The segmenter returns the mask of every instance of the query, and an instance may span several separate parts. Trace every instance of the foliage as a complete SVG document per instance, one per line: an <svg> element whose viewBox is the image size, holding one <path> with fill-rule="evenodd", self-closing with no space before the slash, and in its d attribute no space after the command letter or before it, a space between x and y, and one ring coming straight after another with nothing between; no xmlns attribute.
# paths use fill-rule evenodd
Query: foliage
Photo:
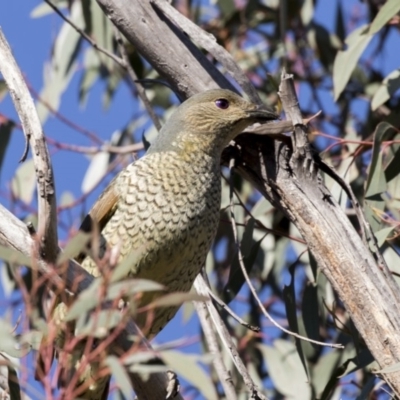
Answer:
<svg viewBox="0 0 400 400"><path fill-rule="evenodd" d="M303 115L311 116L321 110L321 116L313 120L310 138L317 152L351 185L376 235L383 254L394 275L399 277L398 238L400 183L400 95L400 65L398 55L391 55L400 41L399 0L352 2L299 0L278 1L264 0L199 2L190 1L174 1L179 11L216 37L218 43L230 52L255 85L266 104L277 105L276 83L283 67L295 76ZM373 374L373 359L341 303L314 261L296 229L286 216L278 212L245 181L224 171L220 227L206 267L213 291L249 324L261 328L260 332L249 331L221 309L224 320L253 379L269 398L318 399L341 398L384 398L387 389ZM132 142L137 144L136 151L142 150L142 132L150 140L156 133L141 103L137 103L138 95L130 76L108 56L95 50L67 22L63 22L55 39L50 61L46 66L46 79L38 97L38 111L43 123L59 108L64 91L71 90L71 78L79 77L78 100L84 105L98 80L104 84L103 100L105 107L113 103L115 92L125 84L141 111L123 125L113 127L108 144L97 137L90 137L91 145L97 149L86 172L82 171L82 192L75 201L68 192L61 195L60 214L68 212L82 213L82 205L87 195L98 185L103 187L113 169L125 164L127 157L108 152L102 145L122 146ZM205 355L190 355L165 349L160 355L184 380L182 391L185 397L197 392L199 398L225 398L218 377ZM54 1L71 20L105 50L120 56L114 29L94 0ZM24 302L27 311L13 330L6 316L0 330L0 351L15 357L26 357L26 350L14 355L17 343L28 350L37 348L37 337L32 332L48 333L49 325L38 315L34 304L27 304L26 288L18 300ZM169 88L159 84L160 77L127 41L123 41L130 63L138 78L145 81L146 91L152 106L159 114L168 115L177 103ZM314 340L344 344L344 349L327 348L296 339L274 327L263 315L245 283L239 264L231 228L229 179L234 183L235 218L245 265L264 305L273 318L292 331ZM33 207L34 182L33 165L28 160L16 170L10 188L13 208L21 218ZM82 313L96 306L96 294L103 282L98 283L81 295L69 311L69 319L76 319L82 339L90 334L101 337L94 321L86 321ZM122 362L113 356L108 356L105 361L115 378L115 383L127 399L130 388L123 364L143 373L150 372L141 357ZM104 294L104 298L114 302L122 290L132 296L152 288L149 282L141 282L122 288L114 281ZM16 294L11 291L23 287L23 274L8 275L5 263L1 270L1 281L10 299ZM11 131L19 126L14 120L2 120L0 127L0 167L6 152ZM325 176L326 184L353 221L354 212L345 193L329 176ZM227 358L238 398L248 398L242 378ZM88 149L49 138L52 148L88 153ZM10 389L18 392L15 370L21 372L20 366L10 361L5 364L9 367ZM103 314L104 326L111 328L121 323L122 316L111 312ZM84 238L70 240L67 249L68 255L79 254ZM53 12L44 2L33 10L32 18L43 17ZM14 254L0 248L0 257L13 266L20 259ZM29 337L29 328L24 320L29 310L37 319ZM74 236L77 226L72 223L62 227L67 238ZM29 379L18 382L23 390L32 384L32 365L28 365ZM391 71L387 65L396 56L396 66ZM198 365L198 361L211 372L207 375ZM206 339L202 336L203 350L207 354ZM185 334L176 318L173 322Z"/></svg>

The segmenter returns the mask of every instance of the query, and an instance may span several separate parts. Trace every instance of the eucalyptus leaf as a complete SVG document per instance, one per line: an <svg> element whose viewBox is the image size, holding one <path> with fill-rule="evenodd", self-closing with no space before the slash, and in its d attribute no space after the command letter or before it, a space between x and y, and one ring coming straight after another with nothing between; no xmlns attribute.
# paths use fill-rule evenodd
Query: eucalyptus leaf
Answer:
<svg viewBox="0 0 400 400"><path fill-rule="evenodd" d="M19 265L30 266L32 265L32 260L23 254L16 250L3 246L0 245L0 259L1 259L11 264L15 264Z"/></svg>
<svg viewBox="0 0 400 400"><path fill-rule="evenodd" d="M9 365L7 366L8 372L8 385L9 389L10 397L13 400L21 400L21 391L18 377L16 369Z"/></svg>
<svg viewBox="0 0 400 400"><path fill-rule="evenodd" d="M114 356L108 356L105 360L105 364L109 367L113 376L118 387L121 391L126 399L129 399L133 397L133 389L127 372L125 368L121 364L118 358Z"/></svg>
<svg viewBox="0 0 400 400"><path fill-rule="evenodd" d="M59 256L57 260L57 265L61 265L67 260L76 258L87 246L91 238L91 234L79 231L73 238L69 240L63 251Z"/></svg>
<svg viewBox="0 0 400 400"><path fill-rule="evenodd" d="M38 114L42 124L47 120L50 110L58 110L60 105L61 97L68 85L75 71L76 59L82 38L80 34L68 23L64 22L56 39L53 48L51 61L45 66L44 77L44 86L40 93L41 102L37 102L36 106ZM73 2L70 9L69 19L78 27L83 28L83 22L82 9L79 2Z"/></svg>
<svg viewBox="0 0 400 400"><path fill-rule="evenodd" d="M97 186L100 181L104 178L107 173L110 159L110 156L108 152L99 152L92 157L90 164L85 174L83 179L81 188L83 193L87 193L91 191L95 187Z"/></svg>
<svg viewBox="0 0 400 400"><path fill-rule="evenodd" d="M273 346L268 346L263 344L259 344L258 347L263 354L266 363L268 367L268 372L275 386L281 394L292 400L309 400L311 397L311 388L297 351L294 344L282 339L278 339L273 342Z"/></svg>
<svg viewBox="0 0 400 400"><path fill-rule="evenodd" d="M370 26L369 31L370 34L374 34L380 30L384 25L400 11L400 2L397 0L387 0L382 6Z"/></svg>
<svg viewBox="0 0 400 400"><path fill-rule="evenodd" d="M4 159L5 155L13 129L15 126L14 122L10 120L8 120L0 124L0 172L1 172ZM1 100L1 90L0 88L0 102Z"/></svg>
<svg viewBox="0 0 400 400"><path fill-rule="evenodd" d="M291 275L291 281L289 286L285 286L282 293L285 304L286 313L289 325L290 330L295 333L300 334L298 322L297 317L297 309L295 293L295 270L293 266L288 269ZM308 378L308 380L310 376L308 362L306 358L302 343L299 338L294 337L295 343L298 354Z"/></svg>
<svg viewBox="0 0 400 400"><path fill-rule="evenodd" d="M176 351L169 350L160 352L161 357L164 361L176 373L181 376L198 389L201 394L208 400L217 400L218 398L216 391L205 370L198 365L199 355L191 355Z"/></svg>
<svg viewBox="0 0 400 400"><path fill-rule="evenodd" d="M182 303L194 301L204 302L210 300L206 296L202 296L194 292L185 293L187 292L176 292L174 293L170 293L159 298L155 300L150 304L149 303L149 307L163 307L178 306L182 305Z"/></svg>
<svg viewBox="0 0 400 400"><path fill-rule="evenodd" d="M375 110L391 98L394 94L396 92L400 89L400 69L396 69L386 76L378 88L371 101L371 110Z"/></svg>
<svg viewBox="0 0 400 400"><path fill-rule="evenodd" d="M347 84L357 64L360 57L371 40L374 36L369 34L367 25L363 25L351 33L346 39L347 49L339 51L336 56L333 67L333 74L334 92L335 100L337 100Z"/></svg>
<svg viewBox="0 0 400 400"><path fill-rule="evenodd" d="M30 204L32 202L34 193L36 186L36 179L35 168L34 163L32 157L19 165L15 173L11 183L11 188L14 196L22 201L26 204Z"/></svg>

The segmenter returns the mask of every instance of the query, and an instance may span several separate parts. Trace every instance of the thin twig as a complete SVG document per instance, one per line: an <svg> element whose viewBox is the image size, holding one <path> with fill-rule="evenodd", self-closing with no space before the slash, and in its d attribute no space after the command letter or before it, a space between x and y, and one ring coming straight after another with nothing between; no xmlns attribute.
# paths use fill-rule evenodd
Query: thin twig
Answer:
<svg viewBox="0 0 400 400"><path fill-rule="evenodd" d="M144 105L157 130L160 131L162 127L158 117L154 111L152 106L146 94L146 92L143 86L138 79L138 77L135 72L130 63L128 57L120 32L115 27L115 35L117 42L119 51L123 59L125 64L125 68L132 82L135 85L137 93Z"/></svg>
<svg viewBox="0 0 400 400"><path fill-rule="evenodd" d="M344 346L340 344L334 344L326 343L310 339L302 336L294 332L290 331L283 327L276 321L273 318L268 312L263 305L250 279L243 261L243 257L240 246L234 213L233 188L233 178L234 159L232 158L229 164L230 176L230 201L231 223L233 232L234 240L235 241L238 253L238 258L239 264L241 268L246 281L254 297L265 317L269 319L272 324L284 332L292 336L317 345L329 347L334 348L344 348Z"/></svg>
<svg viewBox="0 0 400 400"><path fill-rule="evenodd" d="M58 149L62 150L75 152L79 153L92 155L104 152L123 155L135 153L139 151L144 149L143 143L135 143L130 145L122 146L114 146L107 144L100 146L81 146L70 144L65 143L61 143L51 138L47 137L47 141L53 146Z"/></svg>
<svg viewBox="0 0 400 400"><path fill-rule="evenodd" d="M85 136L94 142L98 143L100 146L103 142L97 135L97 134L85 128L80 126L74 122L70 120L55 109L45 100L41 97L28 81L28 87L33 96L38 102L42 103L53 116L72 129L83 134Z"/></svg>
<svg viewBox="0 0 400 400"><path fill-rule="evenodd" d="M307 244L303 239L292 236L281 231L273 228L269 228L264 224L258 218L254 217L252 213L245 204L241 198L239 194L235 188L232 189L238 201L245 211L255 222L258 226L258 228L265 231L265 232L273 234L302 244ZM222 174L223 179L229 184L229 179ZM230 208L230 204L224 208L224 210ZM238 223L235 225L240 226L244 224L242 224ZM221 221L227 221L221 219ZM228 223L231 223L230 219Z"/></svg>
<svg viewBox="0 0 400 400"><path fill-rule="evenodd" d="M234 312L232 309L217 296L212 292L211 288L210 287L208 291L210 296L221 308L222 308L240 324L248 329L253 331L256 332L260 332L260 327L250 325L236 314Z"/></svg>
<svg viewBox="0 0 400 400"><path fill-rule="evenodd" d="M237 398L231 375L227 369L224 363L222 355L218 345L217 337L215 333L208 317L207 308L206 302L198 302L194 301L193 303L198 315L210 353L213 355L213 364L216 372L219 378L219 380L224 390L226 398L232 400L236 400Z"/></svg>
<svg viewBox="0 0 400 400"><path fill-rule="evenodd" d="M208 301L206 304L210 315L214 323L215 328L228 354L229 354L239 373L242 377L245 385L250 393L250 397L249 398L257 400L269 400L261 392L254 382L242 360L238 352L236 345L233 340L231 335L227 328L218 311L212 301ZM196 278L194 285L196 291L201 295L209 297L209 286L205 278L206 276L204 272L204 276L200 273Z"/></svg>
<svg viewBox="0 0 400 400"><path fill-rule="evenodd" d="M61 18L73 28L87 41L97 50L102 53L109 57L113 60L125 70L127 67L125 61L108 50L103 48L97 44L97 42L88 35L72 21L61 12L58 7L54 5L50 0L44 0Z"/></svg>

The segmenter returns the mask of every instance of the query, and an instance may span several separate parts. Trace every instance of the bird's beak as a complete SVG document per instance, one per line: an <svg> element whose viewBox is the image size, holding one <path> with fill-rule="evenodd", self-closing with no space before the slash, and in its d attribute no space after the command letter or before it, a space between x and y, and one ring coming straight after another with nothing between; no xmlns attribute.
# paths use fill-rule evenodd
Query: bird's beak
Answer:
<svg viewBox="0 0 400 400"><path fill-rule="evenodd" d="M247 110L245 111L248 116L252 118L257 122L264 122L278 119L279 117L278 115L273 112L266 109L262 106L252 110Z"/></svg>

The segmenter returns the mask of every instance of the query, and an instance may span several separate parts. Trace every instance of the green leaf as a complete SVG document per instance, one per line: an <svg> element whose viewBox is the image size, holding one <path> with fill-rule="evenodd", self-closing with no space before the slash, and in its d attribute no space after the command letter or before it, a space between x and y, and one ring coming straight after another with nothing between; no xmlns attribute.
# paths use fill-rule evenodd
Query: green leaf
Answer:
<svg viewBox="0 0 400 400"><path fill-rule="evenodd" d="M263 197L254 205L254 206L251 211L252 216L257 220L269 213L273 213L274 208L268 200Z"/></svg>
<svg viewBox="0 0 400 400"><path fill-rule="evenodd" d="M339 50L342 48L342 44L340 40L336 35L331 33L322 25L312 22L307 34L308 40L310 44L314 49L318 50L320 60L324 67L328 70L330 70L334 61L337 50Z"/></svg>
<svg viewBox="0 0 400 400"><path fill-rule="evenodd" d="M229 277L228 281L223 290L223 299L226 304L233 300L242 287L245 281L245 278L238 259L236 256L232 263ZM250 251L248 255L243 257L243 262L247 273L250 273L255 261L262 242L266 235L265 235L252 246Z"/></svg>
<svg viewBox="0 0 400 400"><path fill-rule="evenodd" d="M0 100L1 102L8 93L8 87L5 81L6 80L0 79Z"/></svg>
<svg viewBox="0 0 400 400"><path fill-rule="evenodd" d="M294 344L286 340L278 339L273 342L273 347L262 344L259 344L258 347L262 353L265 361L268 367L268 372L275 386L280 393L288 398L292 398L298 400L309 400L311 397L311 388L306 374Z"/></svg>
<svg viewBox="0 0 400 400"><path fill-rule="evenodd" d="M161 364L160 365L148 364L133 364L128 368L130 372L133 372L141 375L142 378L146 381L150 375L150 374L167 372L170 369L166 366Z"/></svg>
<svg viewBox="0 0 400 400"><path fill-rule="evenodd" d="M71 206L74 202L75 201L73 193L69 191L64 191L61 196L59 203L59 206L62 207L67 207Z"/></svg>
<svg viewBox="0 0 400 400"><path fill-rule="evenodd" d="M304 324L305 329L307 333L308 337L314 340L319 340L319 331L320 325L318 305L318 301L317 290L316 286L308 283L305 288L303 295L302 308L302 316Z"/></svg>
<svg viewBox="0 0 400 400"><path fill-rule="evenodd" d="M244 257L245 257L251 253L253 238L254 231L255 221L254 219L250 217L246 224L244 232L242 237L241 244L241 250Z"/></svg>
<svg viewBox="0 0 400 400"><path fill-rule="evenodd" d="M336 34L341 41L343 42L345 39L345 34L346 32L344 20L342 6L340 1L338 2L337 3L336 24Z"/></svg>
<svg viewBox="0 0 400 400"><path fill-rule="evenodd" d="M54 10L46 3L42 3L37 6L31 11L30 16L32 18L38 18L54 13ZM69 2L61 0L57 2L57 7L60 9L66 8L68 7L68 3Z"/></svg>
<svg viewBox="0 0 400 400"><path fill-rule="evenodd" d="M80 104L83 105L85 104L89 92L95 82L100 75L101 69L101 65L100 60L98 56L98 52L92 47L88 47L84 54L83 65L84 69L79 86L79 96Z"/></svg>
<svg viewBox="0 0 400 400"><path fill-rule="evenodd" d="M133 398L133 391L128 374L125 368L121 364L118 358L114 356L108 356L105 361L105 363L110 369L114 379L118 387L122 392L125 398L128 399Z"/></svg>
<svg viewBox="0 0 400 400"><path fill-rule="evenodd" d="M295 294L295 286L294 268L293 266L288 269L291 275L291 281L289 286L285 285L282 294L285 305L286 313L289 325L290 330L300 335L297 317L297 308ZM310 377L308 363L303 349L301 339L294 337L295 343L298 354L307 376L307 380Z"/></svg>
<svg viewBox="0 0 400 400"><path fill-rule="evenodd" d="M390 147L390 151L392 152L392 156L387 163L384 173L385 173L385 178L388 183L394 179L398 178L400 174L400 146L399 144L395 144L391 146ZM400 134L396 134L393 139L399 142L400 138ZM398 197L398 193L392 193L391 191L392 196Z"/></svg>
<svg viewBox="0 0 400 400"><path fill-rule="evenodd" d="M99 152L92 157L88 169L87 169L82 182L81 189L84 194L90 192L93 188L97 186L107 173L110 160L110 156L108 152Z"/></svg>
<svg viewBox="0 0 400 400"><path fill-rule="evenodd" d="M29 330L18 337L18 341L24 346L29 346L29 348L35 350L39 350L40 345L43 337L43 333L41 331L33 330ZM35 317L35 326L38 322L36 318ZM45 323L44 319L40 322ZM47 329L47 324L46 327Z"/></svg>
<svg viewBox="0 0 400 400"><path fill-rule="evenodd" d="M386 374L390 373L399 372L400 370L400 362L393 364L382 369L376 371L376 373L381 374Z"/></svg>
<svg viewBox="0 0 400 400"><path fill-rule="evenodd" d="M8 354L13 355L13 354L18 346L17 340L16 339L12 333L13 329L9 322L3 319L1 319L0 330L0 352L3 352Z"/></svg>
<svg viewBox="0 0 400 400"><path fill-rule="evenodd" d="M337 53L334 63L333 70L334 96L336 101L337 100L347 84L360 57L371 40L373 36L368 34L368 25L363 25L351 33L346 39L347 49Z"/></svg>
<svg viewBox="0 0 400 400"><path fill-rule="evenodd" d="M13 129L15 125L13 121L9 120L5 122L0 124L0 172L1 172L5 154L11 135ZM0 99L1 101L1 97L0 95Z"/></svg>
<svg viewBox="0 0 400 400"><path fill-rule="evenodd" d="M1 259L11 264L14 264L27 266L31 266L32 262L32 260L28 257L16 250L9 248L0 245L0 259Z"/></svg>
<svg viewBox="0 0 400 400"><path fill-rule="evenodd" d="M380 230L376 232L374 232L374 234L377 240L379 248L380 247L384 244L384 243L389 235L392 233L395 228L396 227L389 227Z"/></svg>
<svg viewBox="0 0 400 400"><path fill-rule="evenodd" d="M236 6L234 0L219 0L217 1L219 8L220 8L223 20L226 21L231 18L236 11L237 11Z"/></svg>
<svg viewBox="0 0 400 400"><path fill-rule="evenodd" d="M6 298L8 298L16 288L16 283L12 275L8 269L8 267L6 263L2 262L1 264L0 262L0 290L2 290L3 294Z"/></svg>
<svg viewBox="0 0 400 400"><path fill-rule="evenodd" d="M59 256L56 264L59 265L63 264L66 261L70 259L75 259L86 247L89 242L91 237L91 233L85 233L80 231L71 239L70 239L63 251Z"/></svg>
<svg viewBox="0 0 400 400"><path fill-rule="evenodd" d="M320 356L317 362L313 367L313 385L315 389L316 394L316 398L323 399L322 394L324 393L329 395L335 388L337 383L337 379L331 379L335 374L336 369L340 362L341 356L341 351L333 350L329 352Z"/></svg>
<svg viewBox="0 0 400 400"><path fill-rule="evenodd" d="M400 11L400 2L397 0L387 0L381 8L371 24L369 31L370 34L374 34L380 30L383 26Z"/></svg>
<svg viewBox="0 0 400 400"><path fill-rule="evenodd" d="M78 297L69 309L65 316L65 321L71 321L82 315L86 314L89 311L94 308L99 301L99 294L101 282L101 278L94 281L87 289L80 293Z"/></svg>
<svg viewBox="0 0 400 400"><path fill-rule="evenodd" d="M36 186L36 181L35 168L34 163L32 157L19 165L12 180L11 184L11 188L14 196L22 201L27 204L30 204L32 201L34 193Z"/></svg>
<svg viewBox="0 0 400 400"><path fill-rule="evenodd" d="M93 5L94 1L92 0L83 0L81 3L82 9L82 13L84 21L85 31L90 36L94 37L93 32L92 13L93 15Z"/></svg>
<svg viewBox="0 0 400 400"><path fill-rule="evenodd" d="M76 334L78 335L89 336L99 338L103 338L107 336L111 330L118 326L122 319L122 313L118 310L108 309L106 310L101 310L90 316L90 318L86 321L86 315L82 314L76 325Z"/></svg>
<svg viewBox="0 0 400 400"><path fill-rule="evenodd" d="M45 65L44 76L44 85L40 94L41 102L37 102L36 106L38 114L43 125L49 114L49 107L53 110L58 110L61 100L61 96L68 85L72 77L75 70L75 62L82 39L80 34L68 23L64 22L55 41L52 53L52 57L50 63ZM71 8L69 19L73 21L78 27L83 28L83 21L82 10L80 2L73 2Z"/></svg>
<svg viewBox="0 0 400 400"><path fill-rule="evenodd" d="M162 307L179 306L186 302L196 301L203 302L210 300L205 296L200 295L194 292L188 292L190 293L182 292L176 292L174 293L170 293L159 298L158 298L149 304L149 307Z"/></svg>
<svg viewBox="0 0 400 400"><path fill-rule="evenodd" d="M115 282L109 285L107 292L107 300L113 300L121 297L122 296L127 297L131 297L138 293L152 291L160 291L165 290L164 286L154 281L145 279L125 279L122 281Z"/></svg>
<svg viewBox="0 0 400 400"><path fill-rule="evenodd" d="M154 359L154 352L152 351L136 351L136 352L128 356L123 358L124 365L128 365L127 366L136 364L145 363L149 361ZM164 368L165 370L165 365Z"/></svg>
<svg viewBox="0 0 400 400"><path fill-rule="evenodd" d="M108 77L107 82L106 90L103 95L102 99L103 107L106 109L110 107L111 101L121 80L121 78L120 74L116 73L112 74Z"/></svg>
<svg viewBox="0 0 400 400"><path fill-rule="evenodd" d="M9 389L10 399L15 400L21 400L21 393L18 376L17 375L16 369L11 366L12 365L7 365L8 375L8 385Z"/></svg>
<svg viewBox="0 0 400 400"><path fill-rule="evenodd" d="M386 76L377 90L374 95L371 101L371 108L373 111L380 107L383 104L393 96L396 91L400 89L400 69L396 69Z"/></svg>
<svg viewBox="0 0 400 400"><path fill-rule="evenodd" d="M0 353L4 353L11 357L18 358L23 357L30 352L31 346L27 343L18 339L14 334L14 329L7 320L1 318L0 331Z"/></svg>
<svg viewBox="0 0 400 400"><path fill-rule="evenodd" d="M138 265L141 259L143 251L140 247L140 249L137 249L130 252L127 257L125 257L123 261L119 263L115 269L113 271L111 278L111 282L115 282L120 280L128 276L131 271L131 270L134 265Z"/></svg>
<svg viewBox="0 0 400 400"><path fill-rule="evenodd" d="M386 181L383 169L382 162L382 158L381 145L383 141L387 140L392 137L395 132L393 127L389 124L385 122L380 122L376 128L374 135L374 141L372 154L366 186L366 191L365 196L366 198L376 196L374 195L380 194L386 191Z"/></svg>
<svg viewBox="0 0 400 400"><path fill-rule="evenodd" d="M302 21L304 26L306 26L312 21L314 13L314 4L313 0L305 0L301 8L301 13L300 13Z"/></svg>
<svg viewBox="0 0 400 400"><path fill-rule="evenodd" d="M177 351L169 350L167 351L162 351L160 355L164 362L169 365L174 372L181 376L198 389L206 399L211 400L218 399L215 389L209 376L204 369L199 366L197 362L201 358L197 355L184 354Z"/></svg>
<svg viewBox="0 0 400 400"><path fill-rule="evenodd" d="M387 190L387 184L383 167L383 155L381 150L381 146L383 141L391 139L396 133L393 127L384 121L378 124L374 134L374 141L371 159L366 186L365 200L365 212L367 219L370 224L373 231L376 232L383 228L382 215L386 207L385 194Z"/></svg>
<svg viewBox="0 0 400 400"><path fill-rule="evenodd" d="M365 349L355 356L351 358L347 358L342 364L338 366L332 374L328 382L325 387L323 392L321 396L321 400L326 399L326 400L331 398L331 394L333 390L336 386L341 378L360 369L364 368L374 361L372 356L368 349ZM354 352L353 347L347 347L346 350L350 352L350 353Z"/></svg>
<svg viewBox="0 0 400 400"><path fill-rule="evenodd" d="M68 311L65 317L65 321L71 321L93 309L100 301L114 300L123 296L130 297L137 293L149 291L158 291L163 289L164 287L158 283L147 279L128 279L121 282L116 282L109 285L104 299L101 299L99 295L101 289L101 285L105 285L103 278L97 278L87 289L80 293L80 294Z"/></svg>

